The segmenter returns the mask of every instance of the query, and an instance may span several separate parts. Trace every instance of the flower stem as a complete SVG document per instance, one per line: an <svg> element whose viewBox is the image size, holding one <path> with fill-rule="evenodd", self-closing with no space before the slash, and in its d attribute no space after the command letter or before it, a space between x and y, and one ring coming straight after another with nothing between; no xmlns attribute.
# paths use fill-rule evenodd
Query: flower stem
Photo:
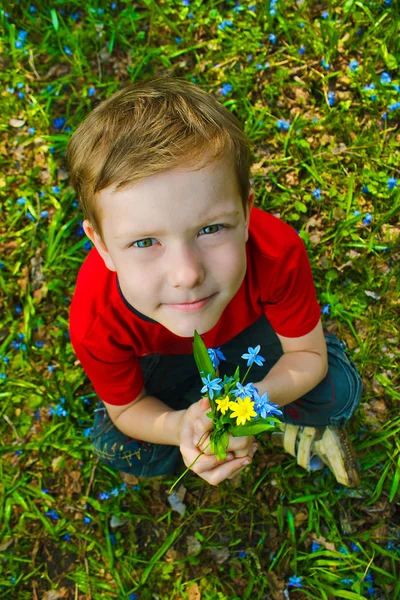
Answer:
<svg viewBox="0 0 400 600"><path fill-rule="evenodd" d="M168 491L168 494L171 494L172 491L179 482L184 476L192 467L200 457L210 445L210 441L204 449L203 449L195 459L186 469L174 483Z"/></svg>
<svg viewBox="0 0 400 600"><path fill-rule="evenodd" d="M253 363L248 367L248 368L241 382L242 386L251 368Z"/></svg>

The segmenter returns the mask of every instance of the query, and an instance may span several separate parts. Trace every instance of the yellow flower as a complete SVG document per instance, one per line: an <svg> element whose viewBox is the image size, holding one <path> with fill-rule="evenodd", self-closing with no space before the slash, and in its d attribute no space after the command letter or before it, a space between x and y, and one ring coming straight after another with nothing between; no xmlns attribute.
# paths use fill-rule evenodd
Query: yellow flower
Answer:
<svg viewBox="0 0 400 600"><path fill-rule="evenodd" d="M236 424L237 425L245 424L247 420L249 420L253 417L257 416L257 414L254 410L254 403L248 395L244 399L238 398L236 402L229 402L229 408L233 411L230 416L237 419Z"/></svg>
<svg viewBox="0 0 400 600"><path fill-rule="evenodd" d="M222 413L223 414L225 414L229 407L229 402L230 402L228 394L226 397L220 399L216 399L217 407Z"/></svg>

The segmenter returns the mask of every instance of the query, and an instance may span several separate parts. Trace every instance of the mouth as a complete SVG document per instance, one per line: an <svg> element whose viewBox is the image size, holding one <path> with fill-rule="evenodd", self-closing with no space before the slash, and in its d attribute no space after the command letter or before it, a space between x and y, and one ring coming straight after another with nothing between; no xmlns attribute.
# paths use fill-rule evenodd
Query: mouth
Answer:
<svg viewBox="0 0 400 600"><path fill-rule="evenodd" d="M216 295L214 294L210 296L194 302L188 303L171 304L167 304L167 306L173 309L179 310L187 312L199 310L206 306L211 299Z"/></svg>

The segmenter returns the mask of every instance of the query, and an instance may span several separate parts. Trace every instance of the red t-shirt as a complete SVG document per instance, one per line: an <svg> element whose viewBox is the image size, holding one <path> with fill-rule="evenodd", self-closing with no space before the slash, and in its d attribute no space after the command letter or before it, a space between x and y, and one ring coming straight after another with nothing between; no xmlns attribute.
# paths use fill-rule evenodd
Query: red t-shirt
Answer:
<svg viewBox="0 0 400 600"><path fill-rule="evenodd" d="M193 338L179 337L160 324L139 313L123 296L118 283L117 273L107 269L96 248L92 248L79 271L70 310L70 339L75 352L95 391L103 401L116 405L128 404L139 395L144 384L139 358L149 354L191 354ZM316 326L320 318L320 308L317 301L310 265L303 241L289 225L263 210L253 207L250 215L249 238L246 244L247 270L241 286L213 328L201 337L208 348L216 348L229 341L265 314L276 333L285 337L299 337L307 334Z"/></svg>

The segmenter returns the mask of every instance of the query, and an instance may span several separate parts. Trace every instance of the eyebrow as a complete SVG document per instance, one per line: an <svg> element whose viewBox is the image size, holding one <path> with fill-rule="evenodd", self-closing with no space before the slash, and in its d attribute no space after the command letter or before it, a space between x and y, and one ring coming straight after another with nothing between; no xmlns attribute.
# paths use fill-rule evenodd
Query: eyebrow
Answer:
<svg viewBox="0 0 400 600"><path fill-rule="evenodd" d="M126 232L114 237L113 239L117 239L144 238L152 236L160 236L165 234L164 230L163 231L155 232L143 234L138 233L134 232ZM203 220L202 223L206 221L209 223L216 223L217 221L221 221L228 218L233 218L239 215L241 211L235 210L237 211L226 212L217 214L215 217L208 218ZM197 229L201 228L202 224L193 228Z"/></svg>

